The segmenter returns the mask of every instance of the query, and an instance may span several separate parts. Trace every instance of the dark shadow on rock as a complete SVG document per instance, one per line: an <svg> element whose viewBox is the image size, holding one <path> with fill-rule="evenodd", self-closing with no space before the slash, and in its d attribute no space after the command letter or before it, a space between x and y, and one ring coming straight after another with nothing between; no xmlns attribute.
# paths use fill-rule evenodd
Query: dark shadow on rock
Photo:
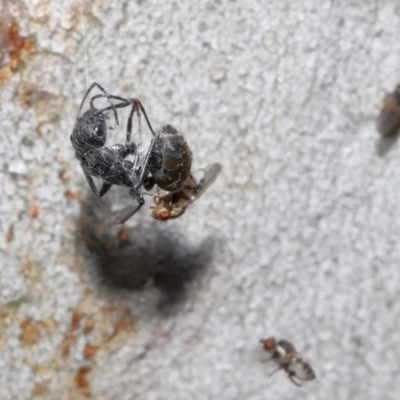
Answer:
<svg viewBox="0 0 400 400"><path fill-rule="evenodd" d="M189 245L181 234L174 231L174 221L166 222L153 221L146 215L134 215L139 221L144 220L136 228L128 229L123 226L114 226L103 222L93 207L91 194L83 203L78 233L78 241L86 247L95 259L96 271L100 278L101 284L112 290L140 291L152 284L161 292L159 309L165 309L180 303L186 299L189 293L188 286L193 284L206 270L211 261L214 249L215 242L212 238L205 240L197 246Z"/></svg>
<svg viewBox="0 0 400 400"><path fill-rule="evenodd" d="M160 291L162 295L160 307L172 305L186 298L186 286L203 272L210 261L213 244L206 242L195 248L189 246L177 238L153 232L150 240L143 236L140 229L135 229L128 233L132 240L119 248L108 250L103 246L99 246L96 254L98 271L105 285L120 289L125 289L129 291L140 290L152 282Z"/></svg>
<svg viewBox="0 0 400 400"><path fill-rule="evenodd" d="M378 156L382 157L386 155L390 150L397 142L399 138L400 134L400 130L399 129L396 133L390 136L384 137L380 137L377 142L376 147Z"/></svg>

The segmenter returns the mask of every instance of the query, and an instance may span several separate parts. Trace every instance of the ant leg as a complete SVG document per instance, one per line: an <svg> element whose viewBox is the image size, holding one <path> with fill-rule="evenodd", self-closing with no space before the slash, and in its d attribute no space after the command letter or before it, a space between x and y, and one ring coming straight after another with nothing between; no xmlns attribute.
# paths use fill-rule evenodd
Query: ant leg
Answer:
<svg viewBox="0 0 400 400"><path fill-rule="evenodd" d="M140 114L139 109L134 101L129 100L116 96L111 95L108 97L122 101L121 103L112 106L116 108L121 108L126 107L131 104L132 108L128 117L127 123L126 140L125 148L128 150L128 154L134 154L136 150L136 145L131 142L132 128L132 122L135 111L138 114L139 126L140 129ZM97 98L105 96L103 95L98 95L91 98L92 102ZM103 112L111 108L107 107L99 111ZM117 125L118 123L118 117L116 116Z"/></svg>
<svg viewBox="0 0 400 400"><path fill-rule="evenodd" d="M92 97L90 101L90 106L93 110L94 106L94 101L99 98L103 97L107 97L107 99L112 99L117 100L123 102L118 104L120 105L115 105L116 108L124 107L130 105L131 103L132 102L128 99L106 93L104 94L99 94Z"/></svg>
<svg viewBox="0 0 400 400"><path fill-rule="evenodd" d="M100 85L96 82L93 82L87 90L84 96L79 109L77 115L79 115L83 106L83 105L86 100L86 99L93 88L97 86L104 94L104 95L109 96L105 89Z"/></svg>
<svg viewBox="0 0 400 400"><path fill-rule="evenodd" d="M111 105L102 109L98 110L100 114L101 113L102 113L109 110L113 110L114 116L116 122L116 126L119 126L118 113L117 115L116 108L123 108L128 106L132 103L127 99L124 99L124 98L106 93L107 94L102 94L96 95L91 98L90 105L92 109L95 109L94 105L94 101L99 98L103 97L107 97ZM111 99L115 99L121 101L121 103L115 104L114 104L109 100Z"/></svg>
<svg viewBox="0 0 400 400"><path fill-rule="evenodd" d="M132 210L124 216L120 218L115 221L116 224L122 224L124 223L130 218L143 206L144 202L144 200L143 199L143 204L139 203L137 207L136 208Z"/></svg>
<svg viewBox="0 0 400 400"><path fill-rule="evenodd" d="M131 101L132 107L131 111L128 117L127 124L126 141L126 145L130 144L131 142L132 127L132 123L133 115L136 113L134 112L138 112L139 130L140 128L140 114L137 109L135 103Z"/></svg>
<svg viewBox="0 0 400 400"><path fill-rule="evenodd" d="M108 192L112 185L109 183L103 181L102 189L98 190L95 184L91 175L89 174L81 163L82 169L84 173L86 179L95 195L98 197L102 197L103 196Z"/></svg>
<svg viewBox="0 0 400 400"><path fill-rule="evenodd" d="M105 107L97 111L97 113L102 114L107 111L112 110L114 115L115 123L113 129L115 130L119 127L119 123L118 114L116 110L118 108L123 108L129 106L130 102L127 100L120 98L118 98L123 100L122 104L121 102L115 105L111 102L110 98L114 98L117 96L107 95L109 94L105 95L101 95L93 96L91 100L91 107L94 108L93 103L93 102L96 98L103 97L107 97L108 100L111 105L107 107Z"/></svg>
<svg viewBox="0 0 400 400"><path fill-rule="evenodd" d="M132 105L132 109L128 117L127 126L126 141L126 145L127 145L131 142L132 126L132 120L135 113L136 112L138 117L139 133L140 138L141 136L141 112L142 112L145 118L147 124L154 138L156 135L148 118L145 110L140 101L140 100L134 98L130 100ZM147 161L147 156L146 159Z"/></svg>
<svg viewBox="0 0 400 400"><path fill-rule="evenodd" d="M146 176L143 181L143 185L146 190L151 190L154 186L156 183L155 178L151 176Z"/></svg>
<svg viewBox="0 0 400 400"><path fill-rule="evenodd" d="M100 197L104 196L110 189L112 185L113 184L108 183L103 181L103 185L100 191L99 196Z"/></svg>
<svg viewBox="0 0 400 400"><path fill-rule="evenodd" d="M131 100L135 107L138 113L139 116L141 110L145 118L147 124L153 136L156 136L156 134L153 129L150 122L145 110L139 99L133 98Z"/></svg>
<svg viewBox="0 0 400 400"><path fill-rule="evenodd" d="M132 129L132 119L135 112L137 113L138 119L139 129L141 132L141 112L142 112L144 116L149 129L154 137L156 134L153 129L146 112L139 99L134 98L130 100L130 101L132 105L132 109L128 118L127 129L127 143L131 141L130 140Z"/></svg>
<svg viewBox="0 0 400 400"><path fill-rule="evenodd" d="M92 90L94 87L98 87L103 93L103 96L107 98L111 105L111 108L113 111L116 123L114 127L114 129L119 126L118 117L116 110L116 108L112 102L109 100L110 96L103 87L96 82L93 82L88 89L85 94L83 98L77 114L77 119L87 98L89 94ZM93 109L93 98L90 103L90 104ZM127 103L126 106L128 105Z"/></svg>
<svg viewBox="0 0 400 400"><path fill-rule="evenodd" d="M140 207L141 206L145 204L145 202L142 194L141 191L134 187L130 190L129 194L139 203Z"/></svg>

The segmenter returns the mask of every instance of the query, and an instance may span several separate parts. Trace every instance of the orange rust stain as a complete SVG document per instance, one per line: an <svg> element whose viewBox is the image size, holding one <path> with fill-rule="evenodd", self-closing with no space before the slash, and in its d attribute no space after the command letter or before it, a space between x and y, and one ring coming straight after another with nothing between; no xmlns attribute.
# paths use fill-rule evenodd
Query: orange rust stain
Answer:
<svg viewBox="0 0 400 400"><path fill-rule="evenodd" d="M31 218L37 218L39 216L40 212L40 210L38 206L36 205L32 205L30 208L30 214Z"/></svg>
<svg viewBox="0 0 400 400"><path fill-rule="evenodd" d="M1 318L5 325L10 325L14 318L16 313L16 310L10 307L4 307L1 311Z"/></svg>
<svg viewBox="0 0 400 400"><path fill-rule="evenodd" d="M70 331L72 332L76 330L79 326L80 322L82 319L82 314L77 311L75 311L72 316L71 318L71 322Z"/></svg>
<svg viewBox="0 0 400 400"><path fill-rule="evenodd" d="M6 241L7 243L11 242L14 238L14 228L13 224L11 224L7 232L6 237Z"/></svg>
<svg viewBox="0 0 400 400"><path fill-rule="evenodd" d="M126 227L122 226L119 231L117 236L121 242L126 242L126 243L130 241L129 233Z"/></svg>
<svg viewBox="0 0 400 400"><path fill-rule="evenodd" d="M75 377L75 381L78 388L84 395L88 396L92 395L91 394L89 386L88 375L91 370L91 367L83 367L78 370L78 371Z"/></svg>
<svg viewBox="0 0 400 400"><path fill-rule="evenodd" d="M86 335L92 332L95 326L95 324L93 320L92 319L88 319L90 320L86 321L84 328L84 332Z"/></svg>
<svg viewBox="0 0 400 400"><path fill-rule="evenodd" d="M19 324L22 329L22 333L19 339L23 347L28 347L33 345L38 342L40 332L37 326L38 325L34 323L30 320L28 319Z"/></svg>
<svg viewBox="0 0 400 400"><path fill-rule="evenodd" d="M30 53L34 53L36 49L34 42L30 38L19 36L19 28L18 24L14 21L11 25L8 32L9 42L10 67L12 71L16 70L21 62L22 57L23 53L29 52Z"/></svg>
<svg viewBox="0 0 400 400"><path fill-rule="evenodd" d="M12 71L10 67L9 66L5 66L0 68L0 88L1 88L11 79L12 75Z"/></svg>
<svg viewBox="0 0 400 400"><path fill-rule="evenodd" d="M129 337L130 333L134 328L134 320L128 308L108 307L102 307L93 313L94 309L85 307L85 303L81 303L72 315L70 327L65 334L60 348L61 358L65 359L70 356L72 346L77 342L79 335L90 335L90 343L86 343L85 347L83 350L83 355L87 360L92 361L100 349L105 345L110 350L119 348ZM89 342L89 338L85 339Z"/></svg>
<svg viewBox="0 0 400 400"><path fill-rule="evenodd" d="M47 123L39 123L36 129L36 132L38 136L43 138L47 138L49 134L50 131L51 133L51 124Z"/></svg>
<svg viewBox="0 0 400 400"><path fill-rule="evenodd" d="M94 346L89 344L86 344L84 351L84 357L87 359L92 359L95 355L99 349L99 347L98 346Z"/></svg>
<svg viewBox="0 0 400 400"><path fill-rule="evenodd" d="M24 275L28 278L35 281L39 280L41 275L40 272L40 265L36 262L32 261L28 259L24 258L22 261L23 271Z"/></svg>
<svg viewBox="0 0 400 400"><path fill-rule="evenodd" d="M37 96L38 89L37 89L36 85L33 84L23 80L17 88L15 96L15 102L19 105L28 108L32 106Z"/></svg>
<svg viewBox="0 0 400 400"><path fill-rule="evenodd" d="M80 191L76 191L66 190L64 194L66 199L69 201L79 199L82 197L82 192Z"/></svg>
<svg viewBox="0 0 400 400"><path fill-rule="evenodd" d="M61 355L64 360L65 359L69 356L70 350L70 341L65 339L61 342L60 349L61 351Z"/></svg>
<svg viewBox="0 0 400 400"><path fill-rule="evenodd" d="M24 362L27 365L31 368L33 373L37 376L39 375L44 378L46 378L55 371L56 371L60 368L60 364L59 360L54 358L55 359L48 360L50 361L46 364L42 365L38 364L35 363L25 359Z"/></svg>
<svg viewBox="0 0 400 400"><path fill-rule="evenodd" d="M59 177L64 181L65 181L69 180L71 176L69 172L66 170L62 170L61 172L60 170Z"/></svg>
<svg viewBox="0 0 400 400"><path fill-rule="evenodd" d="M40 396L46 392L47 391L47 387L45 383L41 382L42 383L36 383L35 388L34 386L33 393L32 391L33 396Z"/></svg>
<svg viewBox="0 0 400 400"><path fill-rule="evenodd" d="M39 321L38 322L37 324L40 330L46 330L50 333L57 333L58 331L58 327L56 322L53 318L49 317Z"/></svg>
<svg viewBox="0 0 400 400"><path fill-rule="evenodd" d="M6 307L1 310L1 319L2 319L6 322L10 322L9 320L12 313L11 309Z"/></svg>
<svg viewBox="0 0 400 400"><path fill-rule="evenodd" d="M110 343L121 331L127 331L125 332L132 331L133 329L133 320L131 315L129 309L123 309L120 318L115 325L112 333L108 338L105 343L106 344Z"/></svg>
<svg viewBox="0 0 400 400"><path fill-rule="evenodd" d="M75 344L78 338L76 334L68 334L61 343L61 354L62 358L66 359L69 356L70 352L71 346Z"/></svg>
<svg viewBox="0 0 400 400"><path fill-rule="evenodd" d="M106 315L110 315L116 312L117 310L117 308L115 307L102 307L101 310L102 313Z"/></svg>
<svg viewBox="0 0 400 400"><path fill-rule="evenodd" d="M76 343L77 339L78 339L78 335L74 333L78 328L82 319L82 315L80 312L76 311L72 314L70 327L65 335L64 339L61 343L61 355L64 359L68 357L70 353L71 346Z"/></svg>

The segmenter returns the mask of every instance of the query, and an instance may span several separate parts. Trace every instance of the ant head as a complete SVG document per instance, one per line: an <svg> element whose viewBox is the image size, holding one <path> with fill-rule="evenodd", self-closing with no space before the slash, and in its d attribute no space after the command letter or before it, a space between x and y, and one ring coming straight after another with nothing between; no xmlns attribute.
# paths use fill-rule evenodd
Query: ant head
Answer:
<svg viewBox="0 0 400 400"><path fill-rule="evenodd" d="M276 343L274 337L270 337L272 338L265 339L261 339L260 342L262 348L266 351L271 351L275 349Z"/></svg>
<svg viewBox="0 0 400 400"><path fill-rule="evenodd" d="M107 128L104 113L95 109L90 109L83 114L82 117L78 118L77 124L75 129L77 132L77 137L81 139L85 144L98 148L102 147L105 145L107 137Z"/></svg>

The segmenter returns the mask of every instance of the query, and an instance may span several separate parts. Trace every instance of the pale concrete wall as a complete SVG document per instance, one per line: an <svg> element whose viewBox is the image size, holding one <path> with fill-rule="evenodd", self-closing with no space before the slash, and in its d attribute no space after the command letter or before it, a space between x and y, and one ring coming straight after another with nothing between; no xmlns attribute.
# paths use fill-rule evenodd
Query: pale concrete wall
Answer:
<svg viewBox="0 0 400 400"><path fill-rule="evenodd" d="M95 399L398 399L400 388L399 281L400 187L399 146L397 139L382 141L376 133L375 120L383 96L400 81L400 3L396 1L262 1L154 2L150 1L86 2L84 19L80 1L2 0L0 70L1 181L0 350L0 399L79 399L88 390ZM89 82L96 80L114 94L139 97L149 112L183 131L194 153L195 169L219 160L224 167L219 179L183 218L163 224L150 219L149 202L129 224L130 243L119 240L115 228L99 223L97 211L69 141L78 106ZM259 338L273 335L292 341L316 370L317 379L298 389L281 372L268 379L272 365L259 363L256 349ZM15 19L26 42L9 42L9 22Z"/></svg>

